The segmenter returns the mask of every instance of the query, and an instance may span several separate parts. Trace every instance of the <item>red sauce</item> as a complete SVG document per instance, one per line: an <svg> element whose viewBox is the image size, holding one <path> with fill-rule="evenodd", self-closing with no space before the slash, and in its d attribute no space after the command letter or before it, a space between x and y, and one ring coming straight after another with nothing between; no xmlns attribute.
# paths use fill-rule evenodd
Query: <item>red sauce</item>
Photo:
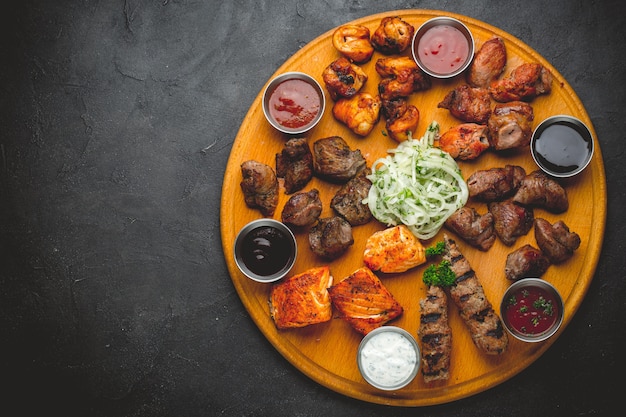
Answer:
<svg viewBox="0 0 626 417"><path fill-rule="evenodd" d="M446 25L439 25L433 27L425 32L418 44L418 56L422 64L435 73L444 74L452 73L461 67L467 60L469 53L469 47L467 39L459 30L452 26Z"/></svg>
<svg viewBox="0 0 626 417"><path fill-rule="evenodd" d="M556 322L559 315L559 306L554 297L551 293L542 288L530 286L518 289L507 301L505 313L505 319L511 327L515 329L520 333L526 335L535 335L540 334L551 328Z"/></svg>
<svg viewBox="0 0 626 417"><path fill-rule="evenodd" d="M319 95L314 87L305 81L298 79L290 79L282 82L277 86L271 94L269 100L269 112L271 117L281 125L288 128L298 128L303 127L312 122L320 111L321 103Z"/></svg>

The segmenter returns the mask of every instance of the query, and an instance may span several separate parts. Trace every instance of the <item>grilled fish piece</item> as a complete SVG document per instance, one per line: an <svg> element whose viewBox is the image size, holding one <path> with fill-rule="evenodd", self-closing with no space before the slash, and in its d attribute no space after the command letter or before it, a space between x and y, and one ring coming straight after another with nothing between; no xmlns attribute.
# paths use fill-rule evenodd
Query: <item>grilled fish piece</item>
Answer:
<svg viewBox="0 0 626 417"><path fill-rule="evenodd" d="M420 300L420 324L418 330L418 336L421 342L422 367L421 368L424 380L427 383L449 379L449 372L452 337L451 329L448 322L447 301L447 297L443 289L437 286L429 286L426 297Z"/></svg>
<svg viewBox="0 0 626 417"><path fill-rule="evenodd" d="M402 272L421 264L426 261L425 249L417 237L404 225L398 225L372 234L367 240L364 252L364 262L367 267L374 271L380 271L386 273L397 273Z"/></svg>
<svg viewBox="0 0 626 417"><path fill-rule="evenodd" d="M339 317L347 322L358 332L364 335L401 315L404 308L398 303L376 275L368 267L361 267L346 278L328 289L333 305L338 313Z"/></svg>
<svg viewBox="0 0 626 417"><path fill-rule="evenodd" d="M446 250L442 258L448 261L456 277L455 284L449 290L451 298L459 310L460 315L470 332L474 344L483 352L490 355L499 355L506 351L508 344L508 337L503 327L501 320L486 297L482 286L470 264L458 248L455 241L444 233L444 240Z"/></svg>
<svg viewBox="0 0 626 417"><path fill-rule="evenodd" d="M332 305L328 289L332 284L333 278L327 265L310 269L290 277L272 286L269 301L270 314L275 323L276 327L280 329L297 328L328 321L332 318Z"/></svg>

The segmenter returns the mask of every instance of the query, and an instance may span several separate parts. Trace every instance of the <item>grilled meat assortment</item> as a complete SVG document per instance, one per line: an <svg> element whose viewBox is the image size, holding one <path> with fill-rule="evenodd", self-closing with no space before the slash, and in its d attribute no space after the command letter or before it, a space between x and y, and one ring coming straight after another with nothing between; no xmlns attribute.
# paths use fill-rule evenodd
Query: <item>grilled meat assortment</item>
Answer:
<svg viewBox="0 0 626 417"><path fill-rule="evenodd" d="M241 164L242 175L243 179L240 184L246 205L251 208L258 208L264 216L271 217L274 213L278 203L279 184L274 170L268 165L252 160L248 160Z"/></svg>
<svg viewBox="0 0 626 417"><path fill-rule="evenodd" d="M319 177L328 181L336 183L345 183L366 167L366 162L359 149L352 151L343 138L336 136L316 140L313 145L313 162L314 174Z"/></svg>
<svg viewBox="0 0 626 417"><path fill-rule="evenodd" d="M466 80L471 87L486 88L501 75L505 67L507 59L506 49L502 38L498 37L493 37L484 43L475 55L466 75Z"/></svg>
<svg viewBox="0 0 626 417"><path fill-rule="evenodd" d="M307 142L306 138L293 138L286 141L282 151L276 155L276 176L280 178L284 178L284 185L286 193L289 194L301 190L310 181L313 176L313 157Z"/></svg>
<svg viewBox="0 0 626 417"><path fill-rule="evenodd" d="M492 213L488 212L481 216L474 208L465 206L459 209L448 218L444 224L450 230L454 232L466 242L482 251L486 251L490 249L496 240L496 235L494 227L494 218Z"/></svg>
<svg viewBox="0 0 626 417"><path fill-rule="evenodd" d="M449 379L450 358L452 343L452 333L448 322L447 297L443 289L437 286L428 286L426 297L420 300L420 323L418 329L418 336L421 343L421 353L422 363L421 370L425 382L428 383L439 381L445 381Z"/></svg>
<svg viewBox="0 0 626 417"><path fill-rule="evenodd" d="M299 227L311 225L317 221L323 209L323 205L319 196L319 191L314 188L307 192L298 192L292 195L285 204L281 213L281 219L283 223Z"/></svg>

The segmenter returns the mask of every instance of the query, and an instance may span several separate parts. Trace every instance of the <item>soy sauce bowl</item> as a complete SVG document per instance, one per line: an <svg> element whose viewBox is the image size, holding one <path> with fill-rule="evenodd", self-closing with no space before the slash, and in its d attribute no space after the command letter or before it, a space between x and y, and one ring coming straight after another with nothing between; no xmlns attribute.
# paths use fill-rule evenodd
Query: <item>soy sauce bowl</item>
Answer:
<svg viewBox="0 0 626 417"><path fill-rule="evenodd" d="M413 58L417 64L424 72L432 77L440 79L447 79L457 76L466 70L473 60L475 48L474 39L471 31L462 21L449 17L442 16L430 19L421 25L415 33L412 42L412 52Z"/></svg>
<svg viewBox="0 0 626 417"><path fill-rule="evenodd" d="M514 337L525 342L540 342L548 339L556 333L562 324L564 315L564 307L563 300L558 290L550 283L540 278L523 278L510 285L503 295L500 306L500 313L505 329Z"/></svg>
<svg viewBox="0 0 626 417"><path fill-rule="evenodd" d="M325 96L323 88L317 80L308 74L300 72L286 72L272 79L266 87L263 94L262 108L266 119L274 128L286 134L295 135L306 133L318 124L325 112Z"/></svg>
<svg viewBox="0 0 626 417"><path fill-rule="evenodd" d="M257 282L268 283L277 281L285 277L290 271L295 263L297 256L297 243L293 232L282 222L272 219L258 219L247 224L241 229L236 237L234 248L234 259L240 271L247 277Z"/></svg>
<svg viewBox="0 0 626 417"><path fill-rule="evenodd" d="M591 161L595 149L593 137L589 127L576 117L565 115L556 115L543 120L535 129L531 137L530 148L533 159L542 171L551 176L562 178L572 177L583 171Z"/></svg>

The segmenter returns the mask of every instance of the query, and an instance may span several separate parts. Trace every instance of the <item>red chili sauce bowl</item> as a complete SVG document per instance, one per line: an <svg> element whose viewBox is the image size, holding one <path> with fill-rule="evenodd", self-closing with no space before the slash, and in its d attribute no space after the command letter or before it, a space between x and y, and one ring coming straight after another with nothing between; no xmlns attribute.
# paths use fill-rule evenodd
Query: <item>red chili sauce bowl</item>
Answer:
<svg viewBox="0 0 626 417"><path fill-rule="evenodd" d="M547 339L556 333L563 321L564 309L563 300L557 289L551 283L539 278L524 278L511 284L503 296L500 307L501 318L507 331L517 339L527 342L539 342Z"/></svg>
<svg viewBox="0 0 626 417"><path fill-rule="evenodd" d="M457 19L446 17L435 17L422 24L415 33L412 43L412 52L414 60L425 73L433 77L442 79L451 78L465 71L471 63L474 56L474 41L472 33L467 26Z"/></svg>
<svg viewBox="0 0 626 417"><path fill-rule="evenodd" d="M314 127L322 118L325 108L325 96L321 85L312 77L307 74L299 72L288 72L280 75L271 80L263 92L263 111L266 118L272 126L283 133L295 135L305 133Z"/></svg>

